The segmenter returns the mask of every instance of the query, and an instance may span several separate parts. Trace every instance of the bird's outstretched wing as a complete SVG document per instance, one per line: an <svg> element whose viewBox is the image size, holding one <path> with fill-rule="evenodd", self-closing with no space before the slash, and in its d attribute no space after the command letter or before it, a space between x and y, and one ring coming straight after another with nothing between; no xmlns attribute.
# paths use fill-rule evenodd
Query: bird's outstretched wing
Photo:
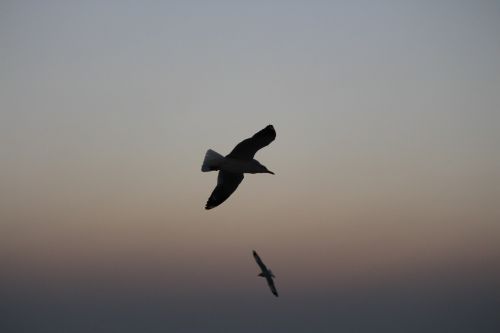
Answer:
<svg viewBox="0 0 500 333"><path fill-rule="evenodd" d="M249 160L253 159L257 151L262 148L270 144L276 137L276 133L274 127L271 125L269 125L263 129L255 134L250 138L244 140L237 145L226 157L238 159Z"/></svg>
<svg viewBox="0 0 500 333"><path fill-rule="evenodd" d="M211 209L219 205L225 201L237 188L243 179L244 177L243 173L233 173L225 171L219 171L217 181L217 185L211 194L206 204L205 209Z"/></svg>
<svg viewBox="0 0 500 333"><path fill-rule="evenodd" d="M264 263L262 261L258 254L257 254L255 250L254 249L253 254L254 258L258 265L262 271L263 272L267 272L268 270Z"/></svg>
<svg viewBox="0 0 500 333"><path fill-rule="evenodd" d="M276 288L274 284L273 278L271 277L266 277L267 282L270 289L273 294L277 297L278 297L278 293Z"/></svg>

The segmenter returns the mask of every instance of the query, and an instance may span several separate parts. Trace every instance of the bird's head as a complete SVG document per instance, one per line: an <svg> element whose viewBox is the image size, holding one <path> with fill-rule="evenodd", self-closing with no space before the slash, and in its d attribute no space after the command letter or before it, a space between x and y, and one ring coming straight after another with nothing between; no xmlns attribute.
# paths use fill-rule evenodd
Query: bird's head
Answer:
<svg viewBox="0 0 500 333"><path fill-rule="evenodd" d="M263 165L259 162L255 160L253 162L253 168L252 166L253 172L249 172L252 173L267 173L275 175L274 174L274 172L270 171L267 167Z"/></svg>
<svg viewBox="0 0 500 333"><path fill-rule="evenodd" d="M263 168L265 168L265 172L263 173L268 173L274 175L275 175L275 173L269 170L265 167Z"/></svg>

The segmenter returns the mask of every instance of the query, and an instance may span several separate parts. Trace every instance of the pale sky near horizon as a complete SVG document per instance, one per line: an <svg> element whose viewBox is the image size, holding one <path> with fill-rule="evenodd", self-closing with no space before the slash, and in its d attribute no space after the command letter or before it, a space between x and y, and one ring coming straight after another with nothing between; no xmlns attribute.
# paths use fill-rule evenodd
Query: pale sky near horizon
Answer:
<svg viewBox="0 0 500 333"><path fill-rule="evenodd" d="M122 2L0 1L0 287L8 296L0 304L9 311L12 330L83 332L129 332L256 331L253 315L262 317L268 331L369 332L447 331L494 332L500 325L494 314L500 308L500 207L500 4L495 1L257 1L251 2L209 1ZM210 148L223 154L270 123L277 131L276 141L255 156L277 175L247 175L237 191L224 204L208 212L202 209L216 182L216 174L199 172L205 151ZM250 255L255 248L276 275L281 298L273 300Z"/></svg>

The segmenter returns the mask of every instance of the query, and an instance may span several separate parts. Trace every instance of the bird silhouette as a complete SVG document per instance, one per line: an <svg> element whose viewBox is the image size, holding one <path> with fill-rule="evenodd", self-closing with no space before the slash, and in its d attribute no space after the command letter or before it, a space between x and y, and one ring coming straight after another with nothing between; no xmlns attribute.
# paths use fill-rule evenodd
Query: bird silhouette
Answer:
<svg viewBox="0 0 500 333"><path fill-rule="evenodd" d="M217 184L210 196L206 204L205 209L209 210L222 204L237 188L243 179L245 173L264 173L275 174L255 159L254 158L256 152L260 149L268 145L275 139L276 135L273 125L269 125L249 138L241 142L225 157L211 149L206 152L201 170L202 172L219 171L217 179Z"/></svg>
<svg viewBox="0 0 500 333"><path fill-rule="evenodd" d="M253 254L254 258L261 270L262 272L257 276L263 277L265 278L270 289L273 294L277 297L278 297L278 293L276 288L274 284L273 278L275 278L275 277L271 270L267 268L255 250L253 250Z"/></svg>

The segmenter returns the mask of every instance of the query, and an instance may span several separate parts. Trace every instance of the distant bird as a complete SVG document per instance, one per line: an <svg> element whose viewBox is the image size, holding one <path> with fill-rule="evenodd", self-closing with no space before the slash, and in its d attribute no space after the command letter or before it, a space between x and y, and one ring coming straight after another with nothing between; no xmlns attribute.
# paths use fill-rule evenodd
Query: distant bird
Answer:
<svg viewBox="0 0 500 333"><path fill-rule="evenodd" d="M271 270L267 268L258 255L254 249L253 251L253 255L255 259L255 260L262 271L258 276L266 278L267 283L272 293L277 297L278 297L278 293L274 284L273 278L275 277Z"/></svg>
<svg viewBox="0 0 500 333"><path fill-rule="evenodd" d="M210 149L206 153L201 170L203 172L215 171L219 170L216 186L206 204L205 209L211 209L223 203L236 189L244 178L244 173L264 173L275 174L256 160L255 161L254 156L258 150L268 145L275 139L276 135L273 125L269 125L250 138L246 139L241 142L225 157Z"/></svg>

